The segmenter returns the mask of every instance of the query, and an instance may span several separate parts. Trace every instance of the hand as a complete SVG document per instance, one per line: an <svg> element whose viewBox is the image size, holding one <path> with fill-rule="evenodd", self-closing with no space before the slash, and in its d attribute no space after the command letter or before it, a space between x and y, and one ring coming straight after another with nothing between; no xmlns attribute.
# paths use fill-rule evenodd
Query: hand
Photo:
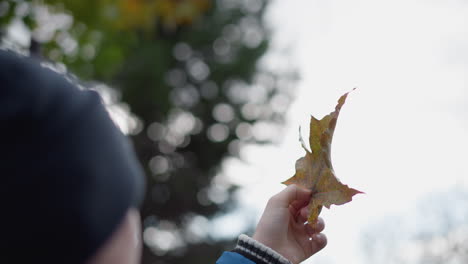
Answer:
<svg viewBox="0 0 468 264"><path fill-rule="evenodd" d="M323 219L319 218L315 223L306 223L308 215L307 205L311 196L311 191L299 187L295 185L291 185L271 198L268 202L264 212L258 224L253 238L259 242L271 248L295 264L300 263L319 251L326 246L327 242L326 236L320 233L324 228L324 224Z"/></svg>

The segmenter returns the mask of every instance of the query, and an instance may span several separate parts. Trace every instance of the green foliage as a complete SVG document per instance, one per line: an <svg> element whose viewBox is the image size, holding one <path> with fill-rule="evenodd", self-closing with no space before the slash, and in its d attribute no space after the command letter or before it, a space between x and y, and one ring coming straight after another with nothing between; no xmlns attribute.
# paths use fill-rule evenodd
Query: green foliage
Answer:
<svg viewBox="0 0 468 264"><path fill-rule="evenodd" d="M295 80L295 74L271 72L258 66L268 49L270 33L262 20L267 4L265 0L236 1L224 0L213 1L201 0L187 0L183 1L101 0L64 1L48 0L45 5L35 1L6 1L10 7L0 18L0 28L5 29L17 16L16 5L22 4L27 6L23 20L32 33L32 38L41 43L43 58L63 63L82 80L104 82L117 89L122 99L138 118L141 125L131 133L138 156L148 175L146 199L141 209L145 230L146 246L142 263L152 263L156 260L173 263L211 263L229 243L214 240L209 234L190 235L189 226L197 219L206 219L227 211L233 205L232 194L237 187L231 183L215 184L212 179L218 174L224 158L238 155L238 150L245 144L270 142L277 139L265 132L275 131L282 124L284 112L292 98L288 89ZM162 247L151 240L152 231L169 234L174 243Z"/></svg>

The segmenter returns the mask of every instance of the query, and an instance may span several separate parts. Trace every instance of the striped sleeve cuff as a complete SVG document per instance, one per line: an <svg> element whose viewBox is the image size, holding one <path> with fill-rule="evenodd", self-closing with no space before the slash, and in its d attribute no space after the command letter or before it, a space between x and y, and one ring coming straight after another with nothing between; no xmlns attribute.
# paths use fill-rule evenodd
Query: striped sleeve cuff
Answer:
<svg viewBox="0 0 468 264"><path fill-rule="evenodd" d="M243 234L239 236L236 248L232 251L238 253L251 260L257 264L291 264L291 262L281 255L272 249L253 239L246 235Z"/></svg>

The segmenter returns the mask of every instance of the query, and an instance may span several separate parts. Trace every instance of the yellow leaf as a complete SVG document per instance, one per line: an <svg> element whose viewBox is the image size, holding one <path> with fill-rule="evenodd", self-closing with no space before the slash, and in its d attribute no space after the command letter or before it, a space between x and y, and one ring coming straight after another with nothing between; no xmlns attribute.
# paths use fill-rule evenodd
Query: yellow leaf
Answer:
<svg viewBox="0 0 468 264"><path fill-rule="evenodd" d="M330 208L331 204L340 205L351 201L353 196L361 192L341 183L334 173L331 161L331 146L333 135L338 117L341 109L346 100L348 93L340 97L334 111L319 120L311 115L309 144L312 152L308 151L301 136L300 141L306 152L305 156L297 160L295 165L296 171L294 176L283 182L286 185L294 184L312 190L312 196L309 205L309 213L308 222L312 223L316 221L320 213L323 206Z"/></svg>

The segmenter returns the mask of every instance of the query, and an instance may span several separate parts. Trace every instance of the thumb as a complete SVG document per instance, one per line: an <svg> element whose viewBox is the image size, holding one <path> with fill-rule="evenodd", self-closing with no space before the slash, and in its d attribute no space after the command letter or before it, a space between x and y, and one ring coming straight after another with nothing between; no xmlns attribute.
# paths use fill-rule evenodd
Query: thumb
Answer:
<svg viewBox="0 0 468 264"><path fill-rule="evenodd" d="M293 184L291 185L290 185L282 191L271 198L269 204L270 202L273 207L287 208L290 206L289 205L296 201L300 203L303 202L307 202L310 200L311 192L310 190L302 188L294 184Z"/></svg>

